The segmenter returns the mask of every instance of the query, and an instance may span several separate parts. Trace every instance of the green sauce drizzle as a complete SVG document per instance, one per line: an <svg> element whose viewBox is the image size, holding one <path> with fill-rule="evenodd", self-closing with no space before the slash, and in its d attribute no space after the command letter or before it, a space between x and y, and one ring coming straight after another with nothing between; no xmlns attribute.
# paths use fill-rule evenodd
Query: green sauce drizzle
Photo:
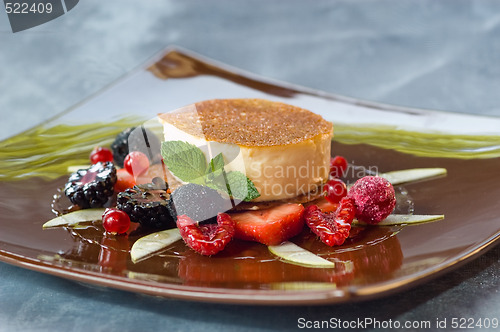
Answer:
<svg viewBox="0 0 500 332"><path fill-rule="evenodd" d="M54 179L63 175L67 174L67 167L73 165L85 165L90 163L89 156L94 146L109 146L113 141L115 136L127 127L139 125L141 121L136 118L125 118L114 122L73 125L60 124L54 125L41 125L0 142L0 181L20 180L32 177L41 177L49 179Z"/></svg>
<svg viewBox="0 0 500 332"><path fill-rule="evenodd" d="M342 124L334 124L334 141L346 144L357 144L364 143L387 149L393 149L401 152L423 157L431 157L465 159L492 158L500 157L500 135L460 135L435 132L419 132L402 130L389 126L379 126L375 127L346 125Z"/></svg>

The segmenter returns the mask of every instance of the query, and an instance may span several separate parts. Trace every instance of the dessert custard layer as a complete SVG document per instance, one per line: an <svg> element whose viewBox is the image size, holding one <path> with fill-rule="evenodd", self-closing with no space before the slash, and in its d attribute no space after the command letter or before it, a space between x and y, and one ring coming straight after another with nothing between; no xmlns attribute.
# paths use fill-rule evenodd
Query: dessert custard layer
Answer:
<svg viewBox="0 0 500 332"><path fill-rule="evenodd" d="M253 201L260 202L291 198L317 191L319 186L328 179L331 140L333 133L333 125L310 111L282 103L259 99L224 99L204 101L194 104L173 112L159 115L164 127L165 140L180 140L190 142L206 151L207 160L219 153L223 154L227 165L226 170L237 170L245 173L255 185L261 196Z"/></svg>

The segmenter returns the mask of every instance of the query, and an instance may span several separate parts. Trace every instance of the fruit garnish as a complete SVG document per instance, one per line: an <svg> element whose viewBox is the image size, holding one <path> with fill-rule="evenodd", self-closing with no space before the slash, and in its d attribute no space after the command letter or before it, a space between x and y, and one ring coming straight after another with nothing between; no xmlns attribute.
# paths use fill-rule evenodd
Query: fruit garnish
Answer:
<svg viewBox="0 0 500 332"><path fill-rule="evenodd" d="M115 192L121 192L126 190L127 189L131 188L136 185L136 181L134 177L125 169L122 168L117 170L117 180L114 187Z"/></svg>
<svg viewBox="0 0 500 332"><path fill-rule="evenodd" d="M99 162L113 162L113 155L110 149L103 147L95 147L92 151L90 155L90 158L91 164L95 164Z"/></svg>
<svg viewBox="0 0 500 332"><path fill-rule="evenodd" d="M337 203L333 204L328 201L325 198L324 201L319 200L314 202L315 205L319 205L317 206L324 212L335 212L338 208L339 204Z"/></svg>
<svg viewBox="0 0 500 332"><path fill-rule="evenodd" d="M351 198L354 202L356 207L355 217L361 221L370 224L376 224L385 219L392 213L396 205L395 191L391 183L385 178L374 176L366 176L354 182L356 183L349 189L347 197Z"/></svg>
<svg viewBox="0 0 500 332"><path fill-rule="evenodd" d="M70 199L72 203L84 208L89 208L102 207L113 194L113 188L117 179L116 170L112 163L109 162L103 163L98 162L87 169L82 169L77 171L70 176L64 190L66 196Z"/></svg>
<svg viewBox="0 0 500 332"><path fill-rule="evenodd" d="M202 150L196 146L187 142L179 141L167 141L162 143L161 153L165 163L171 173L184 182L197 184L209 187L226 193L231 196L236 200L250 201L260 196L254 184L246 175L239 171L225 171L225 162L222 154L218 154L207 163L205 156Z"/></svg>
<svg viewBox="0 0 500 332"><path fill-rule="evenodd" d="M47 228L61 226L70 226L75 225L82 222L87 222L97 220L101 220L102 216L105 211L105 208L96 208L92 209L87 209L77 210L54 218L50 220L43 224L42 228Z"/></svg>
<svg viewBox="0 0 500 332"><path fill-rule="evenodd" d="M354 201L351 199L346 197L342 199L338 208L335 212L323 212L315 205L308 206L305 211L305 221L312 232L319 236L322 242L329 246L342 245L349 235L351 224L354 218L355 210Z"/></svg>
<svg viewBox="0 0 500 332"><path fill-rule="evenodd" d="M228 214L222 213L217 214L217 224L208 224L200 225L192 219L185 215L179 215L177 218L177 225L180 233L183 239L188 246L197 252L203 255L208 256L214 255L224 249L227 244L231 241L235 233L235 223Z"/></svg>
<svg viewBox="0 0 500 332"><path fill-rule="evenodd" d="M140 128L132 127L124 130L116 136L115 140L111 145L111 149L113 153L115 164L120 167L124 167L124 161L129 152L134 151L139 151L151 158L152 163L159 161L159 154L153 151L160 151L160 142L156 135L142 126Z"/></svg>
<svg viewBox="0 0 500 332"><path fill-rule="evenodd" d="M153 233L140 238L134 243L131 249L130 253L132 261L135 263L149 256L154 253L159 251L167 247L177 241L182 239L178 227L170 229Z"/></svg>
<svg viewBox="0 0 500 332"><path fill-rule="evenodd" d="M150 162L148 158L144 153L137 151L131 151L125 158L124 163L124 167L128 172L130 174L136 177L146 171L150 167Z"/></svg>
<svg viewBox="0 0 500 332"><path fill-rule="evenodd" d="M418 215L396 214L392 214L380 222L375 225L380 226L387 226L408 224L409 225L431 222L444 219L445 215ZM369 225L356 219L353 222L353 224L360 225Z"/></svg>
<svg viewBox="0 0 500 332"><path fill-rule="evenodd" d="M120 210L113 208L109 208L103 213L102 218L103 226L108 233L115 234L122 234L126 232L129 228L131 223L130 218L126 213Z"/></svg>
<svg viewBox="0 0 500 332"><path fill-rule="evenodd" d="M286 241L280 244L272 246L267 246L270 252L279 257L288 263L303 266L315 268L331 268L336 267L334 263L314 254L307 250L293 243L293 242Z"/></svg>
<svg viewBox="0 0 500 332"><path fill-rule="evenodd" d="M128 155L129 151L128 139L131 133L136 127L132 127L126 129L117 135L114 141L111 145L111 147L114 157L115 164L119 166L119 167L123 167L125 157Z"/></svg>
<svg viewBox="0 0 500 332"><path fill-rule="evenodd" d="M304 204L304 208L305 206L306 208L311 205L316 205L324 212L335 212L337 209L339 204L337 203L334 204L329 202L325 197L320 197L320 198L310 202Z"/></svg>
<svg viewBox="0 0 500 332"><path fill-rule="evenodd" d="M377 176L387 179L393 185L427 179L447 174L447 170L444 168L416 168L414 169L400 170L396 171L392 171L384 173L381 173Z"/></svg>
<svg viewBox="0 0 500 332"><path fill-rule="evenodd" d="M155 178L153 183L138 185L117 194L117 208L123 211L129 215L132 222L140 223L144 227L160 229L172 228L176 226L175 221L170 212L171 196L168 192L168 185L160 178Z"/></svg>
<svg viewBox="0 0 500 332"><path fill-rule="evenodd" d="M162 143L161 150L166 165L153 164L154 172L148 171L153 155L147 131L143 128L139 131L131 151L132 128L118 135L113 146L113 152L99 146L92 151L90 158L93 164L90 168L75 166L67 168L73 172L65 188L65 193L72 202L86 209L69 213L46 222L44 228L66 225L71 226L87 221L102 220L106 233L121 234L128 231L131 221L138 222L147 227L170 229L145 236L134 243L130 253L134 263L168 246L182 238L189 247L203 255L210 256L222 251L232 238L264 243L272 253L288 263L317 268L333 268L336 264L300 247L288 240L302 232L304 220L313 232L328 246L342 245L349 235L351 224L381 226L415 224L444 219L444 215L392 215L395 203L395 197L392 185L425 179L446 174L446 168L420 168L382 173L376 177L370 176L362 178L349 188L340 178L345 175L348 165L345 157L337 156L330 159L330 179L323 187L324 197L319 200L321 207L310 205L306 208L299 204L288 203L267 209L226 214L239 200L250 201L260 196L252 182L244 173L237 171L226 172L223 154L218 154L208 162L201 149L189 143L180 141L170 141ZM165 180L165 165L180 180L186 183L171 193ZM117 208L105 209L87 208L106 204L109 197L109 185L113 183L117 196ZM117 171L109 161L119 159L125 167ZM151 133L151 142L158 139ZM139 181L148 183L139 185ZM213 223L216 215L217 223Z"/></svg>
<svg viewBox="0 0 500 332"><path fill-rule="evenodd" d="M139 176L135 177L136 184L142 184L151 183L153 178L158 177L164 179L165 181L167 180L166 171L166 167L161 163L151 164L147 171L143 172Z"/></svg>
<svg viewBox="0 0 500 332"><path fill-rule="evenodd" d="M175 220L178 215L186 215L192 219L202 223L207 220L216 217L220 213L225 212L233 207L229 198L224 198L215 190L208 187L192 183L189 183L176 189L172 194L172 203L170 206L170 211Z"/></svg>
<svg viewBox="0 0 500 332"><path fill-rule="evenodd" d="M286 203L275 207L261 210L232 213L231 216L235 224L235 238L250 241L255 241L267 245L277 245L297 235L302 231L304 223L304 207L300 204Z"/></svg>
<svg viewBox="0 0 500 332"><path fill-rule="evenodd" d="M330 159L330 176L334 178L339 178L343 177L343 176L347 170L348 166L347 160L344 157L340 156L335 156Z"/></svg>
<svg viewBox="0 0 500 332"><path fill-rule="evenodd" d="M324 196L330 203L335 204L339 203L342 198L346 196L348 191L347 190L346 184L341 180L337 178L333 178L335 179L328 180L323 187Z"/></svg>

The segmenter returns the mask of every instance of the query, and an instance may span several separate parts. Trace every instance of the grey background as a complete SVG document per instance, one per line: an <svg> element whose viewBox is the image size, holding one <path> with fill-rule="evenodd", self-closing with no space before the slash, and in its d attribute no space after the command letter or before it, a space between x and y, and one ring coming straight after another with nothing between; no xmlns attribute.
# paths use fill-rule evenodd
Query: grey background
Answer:
<svg viewBox="0 0 500 332"><path fill-rule="evenodd" d="M155 1L109 1L85 0L61 18L15 35L11 32L5 12L0 11L0 139L22 131L63 111L131 70L168 45L176 44L231 65L268 77L326 91L364 99L408 106L458 112L500 116L500 2L496 1L397 0L349 1ZM327 320L333 317L345 320L369 317L385 320L414 321L459 318L500 318L500 247L496 246L486 254L458 269L421 286L386 298L360 303L313 307L263 307L220 305L162 299L84 285L0 263L0 331L92 331L139 330L198 331L293 330L300 317L310 320Z"/></svg>

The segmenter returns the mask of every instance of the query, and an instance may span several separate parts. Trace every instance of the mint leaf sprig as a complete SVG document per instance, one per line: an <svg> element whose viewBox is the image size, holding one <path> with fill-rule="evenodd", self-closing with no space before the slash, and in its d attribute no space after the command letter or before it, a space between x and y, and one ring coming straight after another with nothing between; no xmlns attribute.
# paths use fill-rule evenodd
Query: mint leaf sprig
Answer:
<svg viewBox="0 0 500 332"><path fill-rule="evenodd" d="M162 143L161 149L161 153L165 163L171 173L184 182L193 183L206 186L226 193L235 200L250 201L260 196L258 191L252 181L241 172L237 171L225 172L225 162L222 154L218 154L207 163L204 152L196 146L187 142L181 141L167 141Z"/></svg>

